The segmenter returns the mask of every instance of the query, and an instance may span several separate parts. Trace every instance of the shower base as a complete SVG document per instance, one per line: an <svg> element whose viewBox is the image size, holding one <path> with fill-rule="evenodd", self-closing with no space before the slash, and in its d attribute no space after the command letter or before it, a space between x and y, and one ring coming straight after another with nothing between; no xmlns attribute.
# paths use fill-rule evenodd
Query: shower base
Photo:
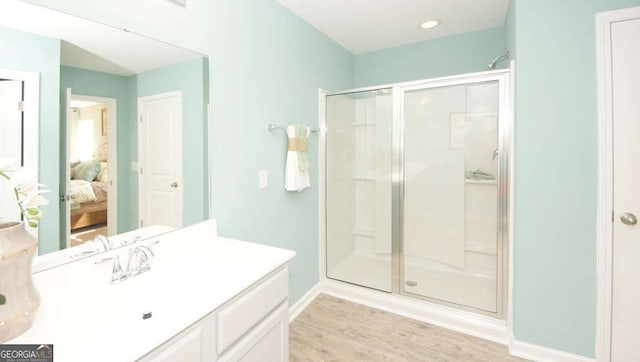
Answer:
<svg viewBox="0 0 640 362"><path fill-rule="evenodd" d="M335 279L387 292L391 292L391 258L388 256L377 256L361 255L355 254L347 258L327 273L329 278Z"/></svg>
<svg viewBox="0 0 640 362"><path fill-rule="evenodd" d="M462 271L448 270L418 263L407 263L404 270L405 282L414 282L415 286L402 285L401 290L405 293L409 293L417 296L430 298L490 312L496 312L496 282L493 278L478 274L466 273ZM328 272L328 277L334 279L383 291L391 292L391 258L387 256L363 255L354 254Z"/></svg>

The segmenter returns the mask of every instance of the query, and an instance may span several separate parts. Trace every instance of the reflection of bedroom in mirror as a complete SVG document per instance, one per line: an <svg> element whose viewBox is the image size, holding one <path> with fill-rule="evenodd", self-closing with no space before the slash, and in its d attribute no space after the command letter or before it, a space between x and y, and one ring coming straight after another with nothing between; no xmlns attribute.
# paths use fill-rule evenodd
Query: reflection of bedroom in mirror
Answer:
<svg viewBox="0 0 640 362"><path fill-rule="evenodd" d="M113 234L116 228L108 224L115 222L115 215L117 208L109 209L108 198L117 198L114 188L110 187L109 178L109 170L114 167L115 160L110 159L109 146L116 144L107 131L108 123L107 117L109 113L110 103L115 103L115 99L106 101L100 98L82 97L72 95L70 103L71 110L69 114L67 151L69 172L69 222L70 236L67 246L76 246L93 239L98 235L108 235Z"/></svg>

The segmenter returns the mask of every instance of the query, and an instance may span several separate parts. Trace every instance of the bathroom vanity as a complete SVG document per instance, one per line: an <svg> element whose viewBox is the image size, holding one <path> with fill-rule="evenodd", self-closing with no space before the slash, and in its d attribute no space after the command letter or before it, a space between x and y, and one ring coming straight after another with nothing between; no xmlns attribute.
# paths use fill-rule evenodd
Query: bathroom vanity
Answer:
<svg viewBox="0 0 640 362"><path fill-rule="evenodd" d="M120 248L35 273L34 281L43 299L35 317L33 327L22 335L5 343L54 344L54 358L59 361L288 361L288 263L296 254L292 251L219 237L214 219L191 226L167 232ZM137 246L149 247L153 254L148 261L149 270L122 281L111 283L115 271L114 260L118 255L124 269L130 250Z"/></svg>

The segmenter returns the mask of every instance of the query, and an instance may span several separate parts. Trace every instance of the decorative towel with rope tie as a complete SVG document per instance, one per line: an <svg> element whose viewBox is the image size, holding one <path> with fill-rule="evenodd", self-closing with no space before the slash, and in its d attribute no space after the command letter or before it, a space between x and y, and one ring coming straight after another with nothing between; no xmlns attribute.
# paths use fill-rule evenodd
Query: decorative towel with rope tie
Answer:
<svg viewBox="0 0 640 362"><path fill-rule="evenodd" d="M289 151L293 151L306 152L308 147L308 138L296 137L292 138L288 138L288 142L287 149Z"/></svg>
<svg viewBox="0 0 640 362"><path fill-rule="evenodd" d="M310 186L309 167L309 162L307 150L308 148L308 140L310 133L310 128L302 125L288 125L286 128L288 140L287 147L287 154L285 172L285 189L288 191L301 191Z"/></svg>

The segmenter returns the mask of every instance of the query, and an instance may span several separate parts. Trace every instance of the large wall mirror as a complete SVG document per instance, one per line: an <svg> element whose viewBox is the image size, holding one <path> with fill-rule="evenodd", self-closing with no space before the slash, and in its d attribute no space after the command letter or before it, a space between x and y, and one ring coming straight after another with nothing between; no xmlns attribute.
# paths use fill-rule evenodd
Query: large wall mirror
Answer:
<svg viewBox="0 0 640 362"><path fill-rule="evenodd" d="M0 104L22 104L23 113L12 117L0 117L0 146L0 159L12 159L15 166L37 166L39 171L39 181L49 189L49 204L43 207L43 216L37 231L40 254L89 243L97 234L112 235L155 224L179 227L206 219L208 215L207 125L208 121L208 59L201 54L115 28L26 3L12 2L0 7ZM15 221L17 210L0 208L2 221ZM0 185L0 198L5 206L11 197L6 185Z"/></svg>

